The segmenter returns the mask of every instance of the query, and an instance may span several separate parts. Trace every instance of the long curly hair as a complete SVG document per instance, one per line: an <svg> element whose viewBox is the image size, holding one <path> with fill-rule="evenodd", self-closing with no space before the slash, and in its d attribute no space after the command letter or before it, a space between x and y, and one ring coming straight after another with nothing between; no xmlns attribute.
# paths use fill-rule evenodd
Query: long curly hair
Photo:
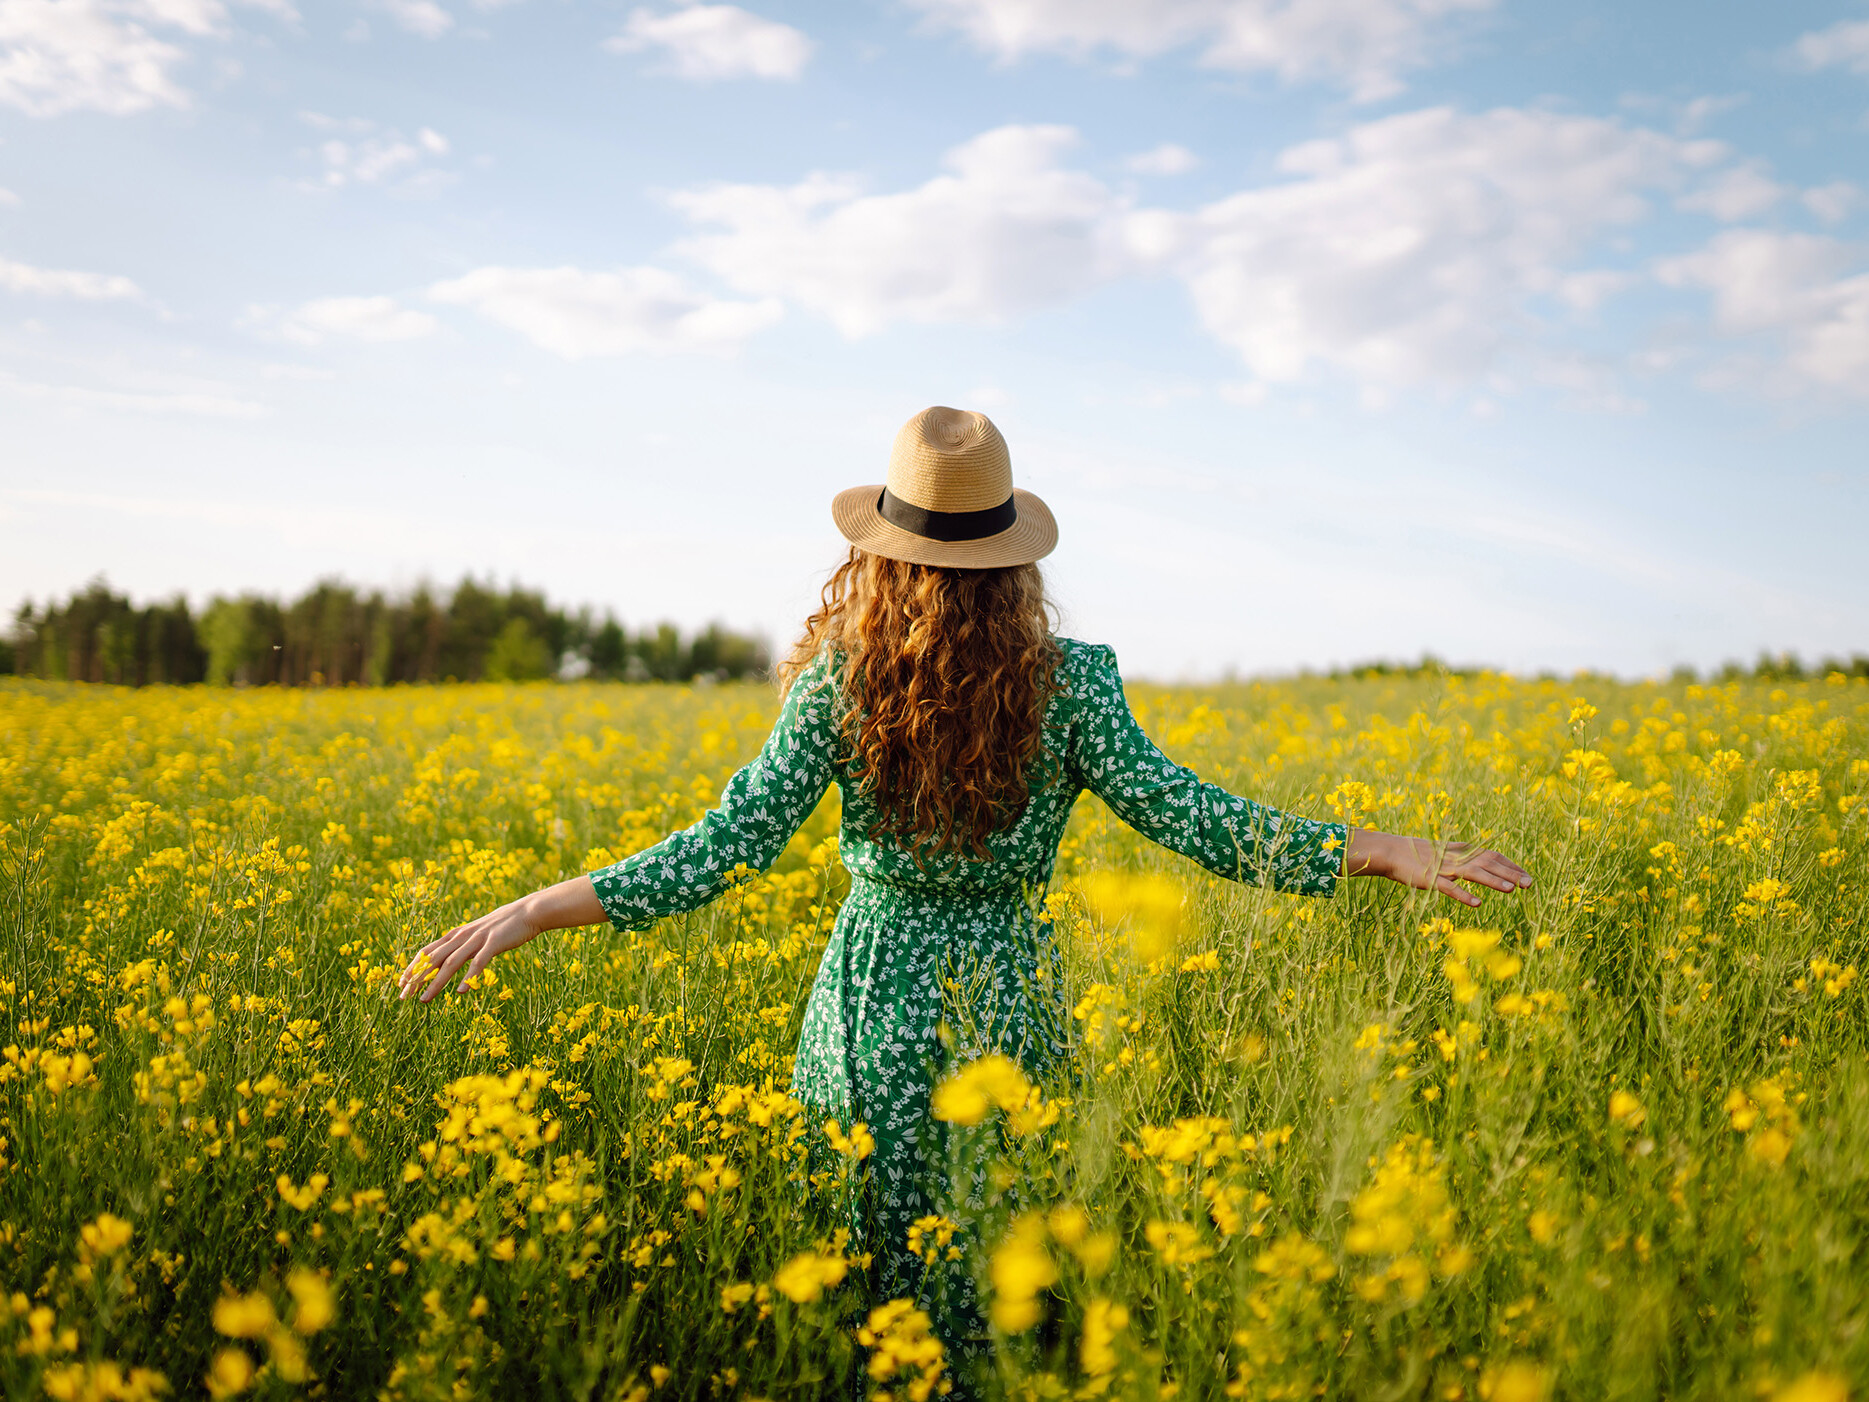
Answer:
<svg viewBox="0 0 1869 1402"><path fill-rule="evenodd" d="M962 570L901 562L854 548L822 589L821 602L778 674L784 692L820 653L829 653L840 696L843 733L856 780L875 804L877 815L868 836L903 838L918 860L945 852L987 857L987 837L1014 822L1029 800L1035 765L1044 755L1042 724L1061 654L1052 632L1052 613L1038 565Z"/></svg>

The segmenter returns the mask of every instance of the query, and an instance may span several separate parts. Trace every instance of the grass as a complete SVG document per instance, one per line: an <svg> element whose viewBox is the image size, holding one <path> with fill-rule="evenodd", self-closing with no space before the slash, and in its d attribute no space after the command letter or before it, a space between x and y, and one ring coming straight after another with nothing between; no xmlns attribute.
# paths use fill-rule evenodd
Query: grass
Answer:
<svg viewBox="0 0 1869 1402"><path fill-rule="evenodd" d="M1835 1402L1869 1386L1869 1067L1862 983L1869 684L1845 678L1700 686L1426 675L1131 692L1150 733L1205 776L1299 812L1496 844L1535 871L1534 891L1478 911L1361 881L1326 903L1228 885L1127 833L1094 798L1080 801L1049 901L1081 1075L1031 1090L979 1067L952 1137L957 1182L980 1170L988 1188L927 1229L930 1294L956 1271L977 1272L999 1331L984 1393L1011 1397L1764 1398ZM833 794L770 873L644 935L565 931L500 962L486 985L426 1009L394 1000L394 972L425 939L503 899L638 849L703 812L777 710L767 690L553 686L234 691L0 683L0 1278L0 1384L14 1397L258 1396L810 1398L848 1386L926 1397L953 1377L916 1307L869 1299L837 1206L864 1165L850 1125L829 1136L783 1094L804 1000L842 890Z"/></svg>

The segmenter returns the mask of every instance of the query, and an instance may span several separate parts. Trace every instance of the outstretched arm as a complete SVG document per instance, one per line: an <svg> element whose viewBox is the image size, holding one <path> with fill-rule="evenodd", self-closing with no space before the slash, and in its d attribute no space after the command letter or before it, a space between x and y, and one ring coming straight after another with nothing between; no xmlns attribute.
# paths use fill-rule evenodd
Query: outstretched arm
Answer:
<svg viewBox="0 0 1869 1402"><path fill-rule="evenodd" d="M1070 758L1079 781L1144 837L1194 860L1222 877L1298 894L1333 895L1342 872L1348 832L1342 824L1317 822L1235 795L1167 758L1142 730L1129 707L1113 651L1097 645L1076 653L1070 679L1078 704L1070 741Z"/></svg>
<svg viewBox="0 0 1869 1402"><path fill-rule="evenodd" d="M718 806L694 825L608 868L535 892L457 928L422 949L401 975L402 997L411 997L419 987L426 1003L464 966L470 980L500 954L526 943L545 930L611 922L622 928L646 928L659 918L699 908L719 895L742 869L762 871L772 864L833 781L837 730L833 712L834 696L821 659L797 678L760 755L731 778Z"/></svg>
<svg viewBox="0 0 1869 1402"><path fill-rule="evenodd" d="M523 945L544 931L605 923L606 917L590 877L581 875L514 900L445 934L421 949L400 976L401 997L406 999L418 993L422 1002L430 1001L464 965L467 970L462 983L477 977L495 957Z"/></svg>
<svg viewBox="0 0 1869 1402"><path fill-rule="evenodd" d="M1106 647L1091 648L1078 682L1082 709L1072 740L1080 780L1142 835L1202 863L1219 875L1305 894L1331 895L1343 877L1381 876L1407 886L1439 892L1474 907L1481 898L1456 882L1509 892L1531 885L1531 875L1501 854L1457 842L1439 842L1315 821L1266 807L1205 782L1165 757L1140 728L1127 704L1113 654Z"/></svg>
<svg viewBox="0 0 1869 1402"><path fill-rule="evenodd" d="M1509 893L1531 886L1532 878L1526 870L1500 853L1463 842L1441 842L1365 829L1351 829L1342 873L1347 877L1380 876L1414 888L1435 891L1477 908L1482 897L1456 884L1460 881Z"/></svg>

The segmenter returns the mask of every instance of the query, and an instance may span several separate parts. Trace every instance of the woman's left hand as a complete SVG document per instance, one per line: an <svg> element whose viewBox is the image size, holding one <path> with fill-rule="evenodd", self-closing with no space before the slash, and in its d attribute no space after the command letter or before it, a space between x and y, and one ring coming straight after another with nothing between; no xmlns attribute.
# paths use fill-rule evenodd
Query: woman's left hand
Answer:
<svg viewBox="0 0 1869 1402"><path fill-rule="evenodd" d="M1464 842L1439 842L1364 829L1351 829L1344 869L1347 876L1377 875L1417 889L1437 891L1474 908L1481 903L1480 895L1457 884L1462 882L1509 893L1532 885L1532 875L1505 855Z"/></svg>

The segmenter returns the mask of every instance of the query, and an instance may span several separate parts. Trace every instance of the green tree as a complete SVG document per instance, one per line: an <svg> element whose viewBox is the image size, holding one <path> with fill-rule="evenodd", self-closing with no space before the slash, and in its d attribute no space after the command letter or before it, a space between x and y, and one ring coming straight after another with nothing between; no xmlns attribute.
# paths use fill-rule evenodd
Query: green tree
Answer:
<svg viewBox="0 0 1869 1402"><path fill-rule="evenodd" d="M603 625L594 633L588 650L593 678L608 680L620 679L624 676L629 656L629 646L627 634L613 617L607 616Z"/></svg>
<svg viewBox="0 0 1869 1402"><path fill-rule="evenodd" d="M525 618L516 616L509 619L493 643L486 656L483 675L490 681L526 681L544 678L552 672L552 659L544 641L539 638Z"/></svg>
<svg viewBox="0 0 1869 1402"><path fill-rule="evenodd" d="M202 630L208 655L207 680L218 685L255 685L279 681L284 640L283 614L276 603L253 594L233 599L215 597L203 615Z"/></svg>

